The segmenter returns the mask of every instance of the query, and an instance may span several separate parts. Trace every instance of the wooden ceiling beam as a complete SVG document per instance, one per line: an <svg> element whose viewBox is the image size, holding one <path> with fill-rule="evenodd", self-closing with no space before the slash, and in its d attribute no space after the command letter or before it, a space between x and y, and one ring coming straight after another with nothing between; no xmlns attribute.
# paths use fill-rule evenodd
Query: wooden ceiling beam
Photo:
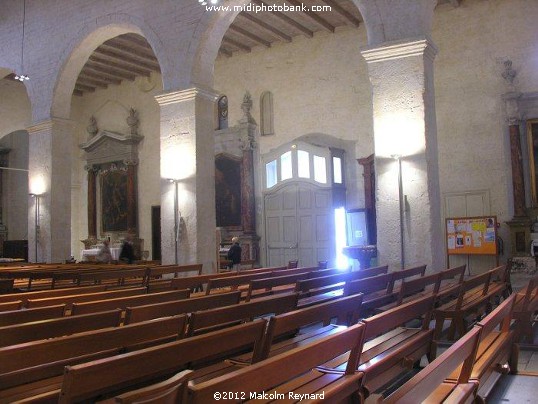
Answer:
<svg viewBox="0 0 538 404"><path fill-rule="evenodd" d="M128 54L124 52L119 51L116 49L103 44L94 51L94 53L111 58L120 62L123 64L129 64L135 67L140 67L151 70L160 71L160 68L158 64L150 61L148 59L135 57L133 54Z"/></svg>
<svg viewBox="0 0 538 404"><path fill-rule="evenodd" d="M99 80L108 84L113 84L117 85L121 84L121 79L119 79L115 77L107 75L107 74L95 71L90 68L88 68L85 66L78 77L87 77L91 79Z"/></svg>
<svg viewBox="0 0 538 404"><path fill-rule="evenodd" d="M461 3L461 0L449 0L453 7L459 7Z"/></svg>
<svg viewBox="0 0 538 404"><path fill-rule="evenodd" d="M95 87L84 85L77 82L75 85L75 89L80 91L87 92L95 92Z"/></svg>
<svg viewBox="0 0 538 404"><path fill-rule="evenodd" d="M335 32L335 27L326 20L321 17L317 14L309 10L305 11L302 11L303 14L307 16L313 21L323 28L327 30L328 32L333 33ZM299 1L295 0L285 0L296 8L301 9L302 5Z"/></svg>
<svg viewBox="0 0 538 404"><path fill-rule="evenodd" d="M251 15L246 12L240 12L239 16L252 22L256 24L267 31L275 35L284 41L288 43L292 41L292 37L288 35L274 27L259 19Z"/></svg>
<svg viewBox="0 0 538 404"><path fill-rule="evenodd" d="M105 66L109 66L128 73L142 76L149 77L151 73L151 69L146 69L139 67L133 67L133 66L115 62L106 57L102 57L94 54L88 60Z"/></svg>
<svg viewBox="0 0 538 404"><path fill-rule="evenodd" d="M249 39L266 47L271 47L271 43L269 41L265 40L258 36L242 28L238 27L234 25L230 25L229 30L233 32L235 32Z"/></svg>
<svg viewBox="0 0 538 404"><path fill-rule="evenodd" d="M131 56L135 56L142 59L146 60L150 62L158 63L157 59L151 49L143 48L135 44L130 43L128 42L126 43L119 37L105 42L103 45L113 48L121 52L123 52Z"/></svg>
<svg viewBox="0 0 538 404"><path fill-rule="evenodd" d="M232 57L233 55L233 53L229 50L225 48L221 45L220 49L219 47L219 52L227 57Z"/></svg>
<svg viewBox="0 0 538 404"><path fill-rule="evenodd" d="M282 21L295 28L301 32L308 37L313 38L313 32L295 20L289 17L285 14L279 11L271 11L272 14L277 17ZM268 5L261 0L252 0L252 3L262 6L268 7Z"/></svg>
<svg viewBox="0 0 538 404"><path fill-rule="evenodd" d="M225 36L224 38L223 36L222 42L227 43L244 51L249 53L251 52L251 48L239 42Z"/></svg>
<svg viewBox="0 0 538 404"><path fill-rule="evenodd" d="M84 84L105 89L109 86L108 85L105 81L97 80L83 76L84 75L79 75L76 82L82 84Z"/></svg>
<svg viewBox="0 0 538 404"><path fill-rule="evenodd" d="M83 97L83 91L75 89L73 91L73 95L81 97L82 95Z"/></svg>
<svg viewBox="0 0 538 404"><path fill-rule="evenodd" d="M354 16L349 12L333 0L322 0L323 2L329 6L330 6L332 11L336 11L338 13L354 26L358 28L360 24L360 20Z"/></svg>
<svg viewBox="0 0 538 404"><path fill-rule="evenodd" d="M105 74L110 77L114 79L134 81L136 77L136 75L123 72L113 68L103 65L92 62L88 62L84 68L84 69L89 68L102 74Z"/></svg>
<svg viewBox="0 0 538 404"><path fill-rule="evenodd" d="M124 43L134 44L135 45L146 50L151 52L154 56L154 54L153 50L150 44L142 37L135 34L123 34L113 39L118 40L119 40Z"/></svg>

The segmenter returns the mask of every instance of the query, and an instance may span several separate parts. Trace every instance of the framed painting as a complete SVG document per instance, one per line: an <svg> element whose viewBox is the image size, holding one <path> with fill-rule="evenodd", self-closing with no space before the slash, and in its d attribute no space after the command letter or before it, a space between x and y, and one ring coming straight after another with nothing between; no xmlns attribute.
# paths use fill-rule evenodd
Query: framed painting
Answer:
<svg viewBox="0 0 538 404"><path fill-rule="evenodd" d="M241 226L241 160L222 155L218 155L215 160L215 175L216 219L217 227L237 227Z"/></svg>
<svg viewBox="0 0 538 404"><path fill-rule="evenodd" d="M128 203L127 199L128 191L128 179L127 172L122 170L107 171L101 175L101 205L102 233L113 232L122 232L128 230Z"/></svg>

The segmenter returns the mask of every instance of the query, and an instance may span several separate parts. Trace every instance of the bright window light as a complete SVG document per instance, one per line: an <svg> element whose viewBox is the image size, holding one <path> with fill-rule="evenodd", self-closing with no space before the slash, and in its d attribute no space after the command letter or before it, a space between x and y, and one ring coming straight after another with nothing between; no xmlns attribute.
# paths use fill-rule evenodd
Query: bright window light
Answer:
<svg viewBox="0 0 538 404"><path fill-rule="evenodd" d="M345 269L350 266L348 257L343 254L343 249L346 245L346 213L344 207L334 209L335 229L335 239L336 261L336 267L340 269Z"/></svg>
<svg viewBox="0 0 538 404"><path fill-rule="evenodd" d="M277 184L277 162L278 161L274 160L266 164L266 180L267 188L270 188Z"/></svg>
<svg viewBox="0 0 538 404"><path fill-rule="evenodd" d="M333 179L334 183L338 184L342 184L343 183L342 176L342 159L339 157L333 157Z"/></svg>
<svg viewBox="0 0 538 404"><path fill-rule="evenodd" d="M298 176L301 178L310 178L310 170L309 153L305 151L301 150L298 150Z"/></svg>
<svg viewBox="0 0 538 404"><path fill-rule="evenodd" d="M326 160L325 157L322 157L314 155L314 177L315 181L321 183L326 184L327 182L326 164Z"/></svg>
<svg viewBox="0 0 538 404"><path fill-rule="evenodd" d="M284 180L292 178L293 174L292 169L292 155L291 151L289 151L283 154L282 154L280 158L281 162L281 180L284 181Z"/></svg>

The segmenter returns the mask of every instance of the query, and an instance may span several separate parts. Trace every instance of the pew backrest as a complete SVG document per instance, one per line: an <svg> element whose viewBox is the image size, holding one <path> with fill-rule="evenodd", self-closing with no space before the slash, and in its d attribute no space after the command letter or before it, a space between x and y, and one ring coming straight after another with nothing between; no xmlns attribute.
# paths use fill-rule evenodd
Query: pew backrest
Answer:
<svg viewBox="0 0 538 404"><path fill-rule="evenodd" d="M201 311L193 312L190 317L187 334L189 336L209 331L219 327L246 321L250 321L255 318L271 314L279 314L293 310L297 307L298 295L294 293L284 295L280 295L262 298L252 301L230 306Z"/></svg>
<svg viewBox="0 0 538 404"><path fill-rule="evenodd" d="M388 292L392 292L397 282L402 281L408 278L415 276L424 276L426 268L426 264L410 268L392 272L392 280L388 290Z"/></svg>
<svg viewBox="0 0 538 404"><path fill-rule="evenodd" d="M185 299L189 298L190 294L189 288L184 290L177 290L162 292L147 294L136 296L131 296L109 299L78 303L74 303L72 306L72 315L79 314L84 314L115 309L119 308L125 311L127 307L142 305Z"/></svg>
<svg viewBox="0 0 538 404"><path fill-rule="evenodd" d="M195 297L174 301L131 307L127 307L125 317L125 324L131 324L156 318L189 313L197 311L238 304L241 296L241 292L236 291L226 293L210 295L210 296Z"/></svg>
<svg viewBox="0 0 538 404"><path fill-rule="evenodd" d="M27 300L32 299L40 299L60 296L78 294L102 292L106 290L106 285L97 285L95 286L73 287L68 288L54 289L38 291L23 292L0 295L0 304L6 302L20 300L23 302L23 306L26 307Z"/></svg>
<svg viewBox="0 0 538 404"><path fill-rule="evenodd" d="M262 272L260 273L248 274L232 276L224 277L218 277L210 279L208 282L206 290L206 294L209 295L212 290L222 288L234 287L236 288L242 285L248 285L250 281L255 279L259 279L271 276L271 272Z"/></svg>
<svg viewBox="0 0 538 404"><path fill-rule="evenodd" d="M266 320L259 320L249 323L174 342L164 344L125 354L81 364L66 367L58 403L69 403L88 400L103 394L110 393L121 388L175 372L184 369L187 364L216 356L232 350L249 346L259 349L266 324ZM105 372L107 377L102 377Z"/></svg>
<svg viewBox="0 0 538 404"><path fill-rule="evenodd" d="M54 318L63 317L65 309L65 304L61 304L57 305L30 309L25 309L1 312L0 315L0 327L9 325L18 324Z"/></svg>

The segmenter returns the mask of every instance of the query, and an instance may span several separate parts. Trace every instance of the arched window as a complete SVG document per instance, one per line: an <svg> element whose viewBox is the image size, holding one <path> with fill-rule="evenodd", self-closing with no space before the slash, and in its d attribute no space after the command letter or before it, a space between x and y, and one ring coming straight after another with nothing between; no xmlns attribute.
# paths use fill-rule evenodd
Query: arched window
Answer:
<svg viewBox="0 0 538 404"><path fill-rule="evenodd" d="M227 96L224 95L219 98L218 103L218 129L227 129L228 127L228 101Z"/></svg>
<svg viewBox="0 0 538 404"><path fill-rule="evenodd" d="M267 92L262 93L260 100L260 131L261 135L273 135L274 133L273 103L273 94L269 91L265 91Z"/></svg>

